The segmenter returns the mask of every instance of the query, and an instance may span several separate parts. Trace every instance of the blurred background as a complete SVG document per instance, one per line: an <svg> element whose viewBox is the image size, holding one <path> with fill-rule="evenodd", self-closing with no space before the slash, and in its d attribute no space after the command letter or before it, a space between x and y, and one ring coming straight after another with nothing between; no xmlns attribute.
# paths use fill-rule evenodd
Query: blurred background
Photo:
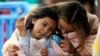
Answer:
<svg viewBox="0 0 100 56"><path fill-rule="evenodd" d="M56 3L60 2L71 1L69 0L0 0L0 56L2 56L2 52L1 51L2 47L5 42L6 41L10 38L12 34L16 27L15 23L16 25L16 19L17 19L24 16L25 14L34 9L41 6L44 6ZM95 14L99 17L97 18L100 18L100 12L99 14L100 10L100 0L77 0L78 1L82 3L85 7L87 11L93 14ZM74 1L76 1L74 0L72 0Z"/></svg>

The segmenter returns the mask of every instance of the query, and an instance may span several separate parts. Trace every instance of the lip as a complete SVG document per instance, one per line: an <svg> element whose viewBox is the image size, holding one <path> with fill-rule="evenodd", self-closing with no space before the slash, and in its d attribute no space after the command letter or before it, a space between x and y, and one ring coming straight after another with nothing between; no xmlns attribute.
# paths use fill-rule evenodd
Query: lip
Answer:
<svg viewBox="0 0 100 56"><path fill-rule="evenodd" d="M45 34L40 33L41 36L44 37L47 35Z"/></svg>
<svg viewBox="0 0 100 56"><path fill-rule="evenodd" d="M44 34L40 33L41 36L44 36Z"/></svg>

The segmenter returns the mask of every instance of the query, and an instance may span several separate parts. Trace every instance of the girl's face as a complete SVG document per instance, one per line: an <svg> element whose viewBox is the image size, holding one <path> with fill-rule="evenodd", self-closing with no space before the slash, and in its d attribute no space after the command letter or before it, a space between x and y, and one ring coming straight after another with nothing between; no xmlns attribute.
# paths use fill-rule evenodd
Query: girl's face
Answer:
<svg viewBox="0 0 100 56"><path fill-rule="evenodd" d="M35 37L39 39L45 37L49 37L54 31L56 27L56 22L50 18L49 17L45 17L41 19L32 20L32 22L34 25L32 32L34 34L34 38Z"/></svg>
<svg viewBox="0 0 100 56"><path fill-rule="evenodd" d="M72 25L67 23L67 22L60 18L59 20L58 27L59 30L62 35L67 34L71 32L72 32L76 31L75 27Z"/></svg>

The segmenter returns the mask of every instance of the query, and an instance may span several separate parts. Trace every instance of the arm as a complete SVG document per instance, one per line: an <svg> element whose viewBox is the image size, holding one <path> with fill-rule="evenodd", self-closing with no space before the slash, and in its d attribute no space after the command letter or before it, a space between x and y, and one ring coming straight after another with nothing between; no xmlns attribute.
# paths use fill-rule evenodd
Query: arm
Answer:
<svg viewBox="0 0 100 56"><path fill-rule="evenodd" d="M17 45L18 43L17 36L18 30L16 29L13 33L9 40L6 41L3 46L2 51L3 55L4 55L7 49L10 44L14 44Z"/></svg>
<svg viewBox="0 0 100 56"><path fill-rule="evenodd" d="M100 24L99 26L98 32L96 38L97 39L95 39L92 47L93 55L94 56L100 56Z"/></svg>
<svg viewBox="0 0 100 56"><path fill-rule="evenodd" d="M29 56L29 44L27 36L18 36L19 38L19 44L24 51L25 55L28 56Z"/></svg>
<svg viewBox="0 0 100 56"><path fill-rule="evenodd" d="M85 40L85 45L83 49L84 50L78 50L79 53L83 56L92 56L92 47L94 40L96 36L97 35L90 35L86 41Z"/></svg>
<svg viewBox="0 0 100 56"><path fill-rule="evenodd" d="M97 16L93 14L87 13L88 19L91 29L90 35L86 41L84 48L84 49L79 51L82 55L92 55L92 47L94 40L96 37L97 32L99 25L99 20ZM80 52L80 51L81 51L82 52Z"/></svg>
<svg viewBox="0 0 100 56"><path fill-rule="evenodd" d="M26 33L25 23L23 22L25 22L24 19L25 18L20 18L22 19L18 19L16 23L16 25L18 29L19 33L18 37L19 39L19 43L22 48L24 51L26 56L29 56L29 48L28 37Z"/></svg>
<svg viewBox="0 0 100 56"><path fill-rule="evenodd" d="M10 39L5 42L2 49L3 56L11 56L12 54L14 55L17 56L15 55L21 56L25 56L23 51L20 45L19 46L18 37L19 33L18 35L18 29L16 29L10 38ZM16 47L16 48L15 49L15 47ZM15 53L16 54L14 54L14 53Z"/></svg>
<svg viewBox="0 0 100 56"><path fill-rule="evenodd" d="M87 13L88 21L90 25L91 29L91 33L92 35L96 34L99 26L99 20L97 16L93 14Z"/></svg>

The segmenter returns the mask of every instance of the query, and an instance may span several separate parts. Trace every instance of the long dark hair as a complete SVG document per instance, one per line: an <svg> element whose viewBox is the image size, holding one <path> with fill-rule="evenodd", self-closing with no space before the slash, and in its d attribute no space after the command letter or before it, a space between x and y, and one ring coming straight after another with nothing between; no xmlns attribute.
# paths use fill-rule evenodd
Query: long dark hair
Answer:
<svg viewBox="0 0 100 56"><path fill-rule="evenodd" d="M90 27L87 16L87 12L86 11L83 7L79 2L71 1L66 3L65 3L62 5L58 6L58 11L60 18L61 16L63 20L70 24L73 24L76 28L76 29L80 35L79 42L80 40L79 46L76 48L81 47L83 50L85 43L85 41L88 37L90 33L90 29L91 31Z"/></svg>

